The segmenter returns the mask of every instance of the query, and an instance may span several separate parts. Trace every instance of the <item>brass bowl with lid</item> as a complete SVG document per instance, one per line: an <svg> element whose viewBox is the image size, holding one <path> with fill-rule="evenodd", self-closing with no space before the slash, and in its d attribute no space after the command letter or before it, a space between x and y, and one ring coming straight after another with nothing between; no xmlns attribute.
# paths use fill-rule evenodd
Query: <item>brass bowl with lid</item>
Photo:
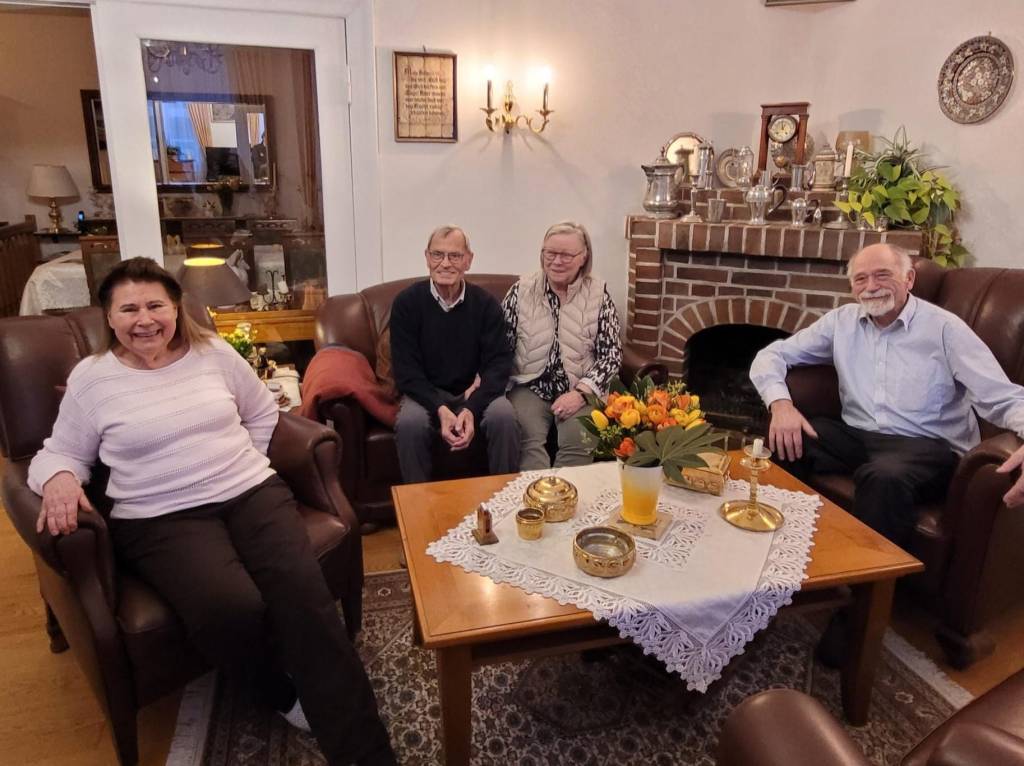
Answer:
<svg viewBox="0 0 1024 766"><path fill-rule="evenodd" d="M636 553L635 542L631 536L613 527L596 526L583 529L574 537L573 554L575 563L583 572L598 577L609 578L621 576L630 570L635 563Z"/></svg>
<svg viewBox="0 0 1024 766"><path fill-rule="evenodd" d="M545 476L531 483L526 489L523 499L525 505L543 511L546 522L563 522L574 516L577 507L578 495L576 487L569 482L556 476Z"/></svg>

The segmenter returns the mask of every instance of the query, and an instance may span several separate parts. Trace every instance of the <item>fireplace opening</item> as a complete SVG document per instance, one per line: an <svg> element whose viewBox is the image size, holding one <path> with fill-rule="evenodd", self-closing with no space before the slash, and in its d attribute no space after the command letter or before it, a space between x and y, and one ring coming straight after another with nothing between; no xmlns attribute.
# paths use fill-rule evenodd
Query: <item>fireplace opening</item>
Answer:
<svg viewBox="0 0 1024 766"><path fill-rule="evenodd" d="M758 351L777 339L788 337L789 333L779 329L746 324L729 324L711 327L700 331L688 340L686 348L686 377L689 389L698 394L709 421L717 427L747 434L766 436L769 423L769 414L749 377L750 366Z"/></svg>

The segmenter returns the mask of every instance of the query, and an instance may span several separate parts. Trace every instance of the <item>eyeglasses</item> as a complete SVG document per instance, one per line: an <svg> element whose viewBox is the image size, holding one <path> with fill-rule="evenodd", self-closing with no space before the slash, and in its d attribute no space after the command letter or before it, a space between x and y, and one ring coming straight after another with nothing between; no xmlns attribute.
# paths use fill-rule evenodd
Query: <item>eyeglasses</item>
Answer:
<svg viewBox="0 0 1024 766"><path fill-rule="evenodd" d="M579 251L574 253L563 252L546 249L542 249L541 253L544 259L549 262L553 262L557 260L563 262L568 262L583 254L583 251Z"/></svg>
<svg viewBox="0 0 1024 766"><path fill-rule="evenodd" d="M463 252L428 251L427 256L433 264L440 264L447 258L450 263L454 265L458 265L465 259L467 254Z"/></svg>

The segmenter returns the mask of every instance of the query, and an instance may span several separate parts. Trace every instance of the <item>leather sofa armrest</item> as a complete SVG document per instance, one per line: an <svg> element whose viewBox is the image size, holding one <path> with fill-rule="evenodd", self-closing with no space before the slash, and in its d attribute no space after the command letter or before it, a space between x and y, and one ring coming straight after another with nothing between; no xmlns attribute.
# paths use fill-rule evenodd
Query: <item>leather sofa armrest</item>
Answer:
<svg viewBox="0 0 1024 766"><path fill-rule="evenodd" d="M620 377L625 385L630 385L633 380L649 375L658 384L664 384L668 379L668 370L667 366L654 360L647 354L626 343L622 348L622 363Z"/></svg>
<svg viewBox="0 0 1024 766"><path fill-rule="evenodd" d="M927 761L928 766L976 766L980 764L998 764L1002 766L1024 766L1024 740L998 728L983 723L966 721L953 724L939 742Z"/></svg>
<svg viewBox="0 0 1024 766"><path fill-rule="evenodd" d="M337 516L352 529L358 529L358 522L338 483L338 467L342 449L341 439L334 430L306 418L282 411L268 449L271 466L289 486L298 500L308 506Z"/></svg>
<svg viewBox="0 0 1024 766"><path fill-rule="evenodd" d="M814 698L792 689L775 689L750 696L736 707L729 716L720 734L716 758L716 766L791 766L795 764L828 764L832 766L866 766L870 763L837 720Z"/></svg>
<svg viewBox="0 0 1024 766"><path fill-rule="evenodd" d="M116 605L115 568L113 549L106 521L98 512L80 510L78 516L78 529L71 534L54 536L47 530L37 534L35 525L40 511L41 498L28 487L27 478L28 460L9 463L3 476L3 499L6 510L20 536L32 551L51 568L63 576L74 575L78 581L95 579L109 608L114 609Z"/></svg>
<svg viewBox="0 0 1024 766"><path fill-rule="evenodd" d="M795 407L806 417L824 417L841 418L841 404L839 396L838 378L835 368L831 365L809 365L790 368L785 381Z"/></svg>
<svg viewBox="0 0 1024 766"><path fill-rule="evenodd" d="M1013 474L998 474L995 470L1023 443L1014 433L1004 432L981 442L961 458L950 483L944 508L942 522L943 532L953 540L948 572L944 578L943 608L946 625L967 635L973 632L980 605L977 597L997 516L1004 507L1002 498L1016 479Z"/></svg>
<svg viewBox="0 0 1024 766"><path fill-rule="evenodd" d="M357 487L359 478L363 471L368 415L353 397L344 397L321 402L317 412L321 422L329 422L340 437L343 447L339 476L343 492L350 498L357 498Z"/></svg>

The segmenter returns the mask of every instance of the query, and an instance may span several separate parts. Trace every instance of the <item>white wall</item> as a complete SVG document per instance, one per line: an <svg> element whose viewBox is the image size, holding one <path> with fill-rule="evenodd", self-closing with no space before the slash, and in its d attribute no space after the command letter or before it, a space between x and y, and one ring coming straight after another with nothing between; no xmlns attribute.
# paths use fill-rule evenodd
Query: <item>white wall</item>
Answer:
<svg viewBox="0 0 1024 766"><path fill-rule="evenodd" d="M423 273L423 239L434 226L451 221L467 228L476 256L474 271L525 271L535 267L543 230L558 219L573 218L586 224L594 237L596 271L607 279L621 308L625 290L626 262L622 220L628 212L640 212L645 179L639 165L653 158L673 133L692 129L722 148L755 143L762 102L810 100L810 129L816 141L833 140L838 129L866 129L885 136L904 123L912 139L925 144L961 187L968 207L962 220L964 239L982 265L1020 265L1017 251L1024 243L1023 153L1020 147L1024 102L1017 86L995 118L979 126L958 126L941 114L936 95L937 74L946 56L966 38L991 31L1012 49L1019 68L1024 60L1024 4L1015 0L866 0L830 5L765 8L759 0L615 0L425 1L376 0L375 12L385 280ZM393 140L392 49L417 50L424 47L458 53L459 144L398 144ZM540 138L518 129L510 137L489 133L483 125L484 66L489 63L511 76L526 110L540 108L540 88L527 89L529 69L544 63L552 68L552 123Z"/></svg>
<svg viewBox="0 0 1024 766"><path fill-rule="evenodd" d="M73 227L77 209L92 213L93 207L87 196L91 186L91 176L79 90L98 88L97 70L88 11L66 9L26 10L15 6L0 8L0 219L18 223L27 214L34 214L40 228L49 226L47 201L28 198L25 193L33 164L62 164L68 167L82 198L61 205L65 226Z"/></svg>

